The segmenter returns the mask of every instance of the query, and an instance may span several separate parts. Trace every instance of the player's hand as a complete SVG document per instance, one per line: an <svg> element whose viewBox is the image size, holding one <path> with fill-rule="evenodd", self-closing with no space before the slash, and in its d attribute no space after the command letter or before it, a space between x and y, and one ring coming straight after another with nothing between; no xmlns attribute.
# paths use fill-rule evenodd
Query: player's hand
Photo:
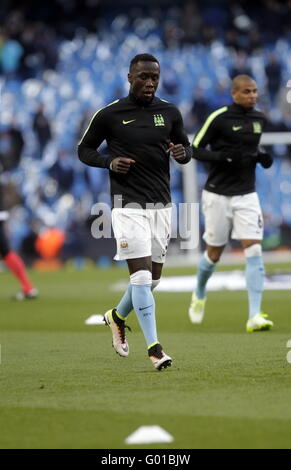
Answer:
<svg viewBox="0 0 291 470"><path fill-rule="evenodd" d="M184 146L181 144L176 144L176 145L171 142L167 151L168 152L166 153L171 152L174 159L174 160L179 161L184 160L186 157L186 152Z"/></svg>
<svg viewBox="0 0 291 470"><path fill-rule="evenodd" d="M273 158L269 153L265 152L259 151L257 155L257 161L266 169L271 167L273 163Z"/></svg>
<svg viewBox="0 0 291 470"><path fill-rule="evenodd" d="M272 156L266 152L257 150L257 151L250 153L243 154L241 158L242 161L248 163L259 163L266 169L272 166L273 160Z"/></svg>
<svg viewBox="0 0 291 470"><path fill-rule="evenodd" d="M128 158L122 157L118 157L114 159L113 159L111 163L111 170L114 172L125 174L127 174L131 166L131 165L135 163L135 160Z"/></svg>

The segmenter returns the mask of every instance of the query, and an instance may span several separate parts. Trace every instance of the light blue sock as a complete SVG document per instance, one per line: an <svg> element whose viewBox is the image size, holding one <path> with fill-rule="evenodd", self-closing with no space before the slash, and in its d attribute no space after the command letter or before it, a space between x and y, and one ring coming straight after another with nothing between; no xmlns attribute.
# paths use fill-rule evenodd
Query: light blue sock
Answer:
<svg viewBox="0 0 291 470"><path fill-rule="evenodd" d="M151 285L138 285L132 284L132 300L133 306L146 341L148 347L154 343L158 343L156 327L155 308L155 301L151 289Z"/></svg>
<svg viewBox="0 0 291 470"><path fill-rule="evenodd" d="M210 261L206 253L204 253L200 259L199 266L198 264L197 282L197 286L195 291L197 298L201 300L205 298L206 296L206 285L208 280L211 276L216 266L216 263L210 262Z"/></svg>
<svg viewBox="0 0 291 470"><path fill-rule="evenodd" d="M132 298L132 288L131 283L129 283L127 289L119 303L116 308L119 315L121 317L125 319L133 309ZM152 281L152 282L151 291L152 289L152 292L159 282L159 280L155 281Z"/></svg>
<svg viewBox="0 0 291 470"><path fill-rule="evenodd" d="M116 308L119 315L121 317L125 319L133 309L132 298L132 287L130 283L129 282L127 289L119 303Z"/></svg>
<svg viewBox="0 0 291 470"><path fill-rule="evenodd" d="M246 257L246 283L248 295L249 307L249 318L261 312L261 305L263 289L264 279L264 268L262 256L255 256L251 257Z"/></svg>

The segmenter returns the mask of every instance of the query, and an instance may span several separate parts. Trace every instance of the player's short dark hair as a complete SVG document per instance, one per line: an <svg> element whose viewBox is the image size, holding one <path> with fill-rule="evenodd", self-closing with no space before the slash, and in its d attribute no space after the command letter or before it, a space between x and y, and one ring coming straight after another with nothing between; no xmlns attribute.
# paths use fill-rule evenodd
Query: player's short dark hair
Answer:
<svg viewBox="0 0 291 470"><path fill-rule="evenodd" d="M155 62L159 65L160 65L158 60L153 55L146 53L142 53L144 54L139 54L137 55L131 60L129 70L131 71L134 65L138 63L139 62Z"/></svg>
<svg viewBox="0 0 291 470"><path fill-rule="evenodd" d="M234 91L240 88L241 84L242 83L246 81L254 81L255 83L255 79L252 77L246 74L240 74L236 76L235 76L232 81L232 90Z"/></svg>

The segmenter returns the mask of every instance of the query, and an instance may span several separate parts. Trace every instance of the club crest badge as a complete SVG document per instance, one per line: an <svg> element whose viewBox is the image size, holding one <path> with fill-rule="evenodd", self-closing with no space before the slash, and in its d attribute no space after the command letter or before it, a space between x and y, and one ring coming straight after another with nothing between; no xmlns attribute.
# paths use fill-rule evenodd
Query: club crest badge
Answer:
<svg viewBox="0 0 291 470"><path fill-rule="evenodd" d="M260 123L261 122L253 122L253 132L256 133L261 134L262 132L262 127Z"/></svg>
<svg viewBox="0 0 291 470"><path fill-rule="evenodd" d="M165 124L163 116L160 114L156 114L158 115L154 115L154 123L156 127L166 126L165 125Z"/></svg>

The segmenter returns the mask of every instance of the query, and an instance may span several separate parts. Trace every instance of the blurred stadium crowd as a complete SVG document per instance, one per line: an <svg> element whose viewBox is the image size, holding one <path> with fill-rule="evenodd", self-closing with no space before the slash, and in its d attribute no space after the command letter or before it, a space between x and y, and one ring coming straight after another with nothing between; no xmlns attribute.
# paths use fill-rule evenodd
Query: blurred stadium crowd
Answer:
<svg viewBox="0 0 291 470"><path fill-rule="evenodd" d="M177 104L183 115L187 132L192 135L212 110L231 102L229 90L231 77L239 73L248 73L256 79L261 97L260 106L269 119L268 130L291 132L291 106L287 102L287 83L291 76L291 1L270 0L253 2L245 1L143 1L53 0L45 4L32 0L26 2L3 0L0 7L0 70L1 104L0 127L0 154L9 156L12 170L0 176L11 217L7 224L11 243L30 263L38 256L48 257L60 250L64 259L89 257L106 261L111 255L114 244L111 240L95 243L90 234L91 206L98 201L110 204L107 179L103 170L86 167L79 162L76 152L76 145L94 112L102 106L128 93L127 76L129 62L136 53L147 52L154 54L161 63L161 80L158 96ZM257 169L258 188L265 216L265 249L291 244L291 148L286 144L278 143L271 146L276 162L269 171ZM183 201L182 175L174 164L172 170L172 191L174 203ZM40 235L52 233L60 235L52 253L45 253L47 244L39 242ZM205 179L205 168L198 163L198 180L200 190Z"/></svg>

